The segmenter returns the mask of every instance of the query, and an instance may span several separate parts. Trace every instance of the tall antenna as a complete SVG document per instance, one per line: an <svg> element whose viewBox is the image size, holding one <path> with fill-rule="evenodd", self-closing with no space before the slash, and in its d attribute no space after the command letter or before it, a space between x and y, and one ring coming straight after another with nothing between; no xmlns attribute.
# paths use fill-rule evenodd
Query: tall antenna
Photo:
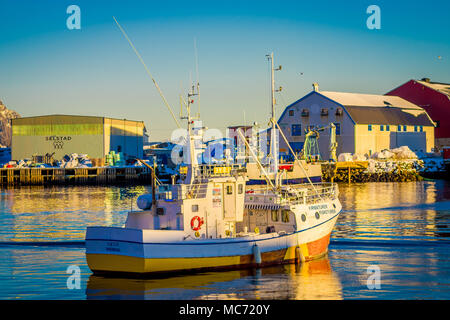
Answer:
<svg viewBox="0 0 450 320"><path fill-rule="evenodd" d="M124 30L114 16L113 17L113 18L117 25L128 42L143 65L147 73L153 82L159 93L164 102L164 103L171 114L178 127L181 128L181 126L179 122L175 116L171 108L163 94L157 83L150 72L149 68L147 66L143 60L141 56L129 38Z"/></svg>
<svg viewBox="0 0 450 320"><path fill-rule="evenodd" d="M271 131L270 154L270 170L276 176L278 172L278 145L276 137L276 129L275 108L275 103L276 105L275 96L275 92L281 91L281 86L279 90L275 90L275 86L274 71L278 71L282 69L280 65L277 69L274 68L273 51L270 55L266 55L270 63L271 79L271 117L270 121L271 127ZM278 178L274 180L278 183Z"/></svg>
<svg viewBox="0 0 450 320"><path fill-rule="evenodd" d="M196 82L198 98L197 100L198 104L198 110L197 117L200 117L200 101L199 76L198 65L198 61L197 42L195 36L194 38L194 47L196 71Z"/></svg>
<svg viewBox="0 0 450 320"><path fill-rule="evenodd" d="M181 92L179 96L180 100L180 112L179 116L180 118L182 117L183 107L183 100ZM183 90L182 81L180 81L180 92L184 91Z"/></svg>

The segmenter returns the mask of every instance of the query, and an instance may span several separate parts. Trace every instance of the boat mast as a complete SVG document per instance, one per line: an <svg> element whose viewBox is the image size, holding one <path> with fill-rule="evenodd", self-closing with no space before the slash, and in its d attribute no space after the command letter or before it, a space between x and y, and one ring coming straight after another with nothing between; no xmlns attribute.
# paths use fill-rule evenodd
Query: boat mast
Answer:
<svg viewBox="0 0 450 320"><path fill-rule="evenodd" d="M199 119L199 113L196 118L191 116L191 104L195 101L191 98L200 94L195 92L195 85L193 85L191 90L188 94L188 100L186 105L187 115L184 117L180 117L187 120L187 142L186 140L187 146L186 150L188 153L187 157L188 165L188 169L187 176L185 182L192 184L194 180L195 176L195 167L198 165L197 160L197 156L195 152L195 137L193 131L193 126L194 120Z"/></svg>
<svg viewBox="0 0 450 320"><path fill-rule="evenodd" d="M275 88L274 71L282 70L280 65L277 69L274 68L273 55L273 51L270 55L266 55L270 61L271 75L271 120L270 118L271 126L271 133L270 152L269 156L270 166L270 173L274 174L274 178L276 186L279 185L277 177L278 173L278 147L276 131L275 106L276 101L275 100Z"/></svg>

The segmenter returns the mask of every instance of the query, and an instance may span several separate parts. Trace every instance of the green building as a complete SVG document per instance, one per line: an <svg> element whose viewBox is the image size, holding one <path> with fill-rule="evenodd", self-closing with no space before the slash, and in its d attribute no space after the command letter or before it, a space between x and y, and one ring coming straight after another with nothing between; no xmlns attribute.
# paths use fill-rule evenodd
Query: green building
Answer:
<svg viewBox="0 0 450 320"><path fill-rule="evenodd" d="M61 159L64 155L73 153L86 154L92 159L102 159L111 151L122 152L125 160L130 158L143 157L143 140L146 130L143 121L132 121L124 119L115 119L103 117L63 115L47 115L41 116L18 118L12 120L12 138L11 151L13 160L30 158L34 155L54 154L54 159Z"/></svg>

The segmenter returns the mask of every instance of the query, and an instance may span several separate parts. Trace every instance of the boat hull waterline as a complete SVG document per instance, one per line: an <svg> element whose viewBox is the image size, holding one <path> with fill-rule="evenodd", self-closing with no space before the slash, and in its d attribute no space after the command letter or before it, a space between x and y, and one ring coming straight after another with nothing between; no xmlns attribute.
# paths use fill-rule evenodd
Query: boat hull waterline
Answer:
<svg viewBox="0 0 450 320"><path fill-rule="evenodd" d="M155 232L160 230L146 230L108 227L88 227L86 239L86 255L89 268L96 274L108 274L121 273L142 275L156 273L234 269L309 261L319 258L327 254L331 233L339 214L339 213L315 226L285 234L269 233L245 237L214 239L184 240L169 242L155 242ZM174 239L183 233L177 231L173 231ZM152 240L146 242L144 238L151 238Z"/></svg>

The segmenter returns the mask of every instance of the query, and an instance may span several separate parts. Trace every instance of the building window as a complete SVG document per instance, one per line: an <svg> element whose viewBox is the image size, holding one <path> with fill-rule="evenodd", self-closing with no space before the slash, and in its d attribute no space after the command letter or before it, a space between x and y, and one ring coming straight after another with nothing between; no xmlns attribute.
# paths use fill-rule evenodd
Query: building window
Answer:
<svg viewBox="0 0 450 320"><path fill-rule="evenodd" d="M307 109L303 109L301 115L303 117L308 117L309 115L309 110Z"/></svg>
<svg viewBox="0 0 450 320"><path fill-rule="evenodd" d="M382 125L380 125L380 131L384 131L384 126Z"/></svg>
<svg viewBox="0 0 450 320"><path fill-rule="evenodd" d="M294 110L289 110L289 116L294 116Z"/></svg>
<svg viewBox="0 0 450 320"><path fill-rule="evenodd" d="M390 131L390 125L386 125L386 131Z"/></svg>
<svg viewBox="0 0 450 320"><path fill-rule="evenodd" d="M341 108L337 108L336 111L336 116L342 116L343 114L343 109Z"/></svg>
<svg viewBox="0 0 450 320"><path fill-rule="evenodd" d="M407 126L405 124L403 127L403 131L407 132L405 131L407 131Z"/></svg>
<svg viewBox="0 0 450 320"><path fill-rule="evenodd" d="M301 136L301 124L293 124L291 127L291 135L294 136Z"/></svg>
<svg viewBox="0 0 450 320"><path fill-rule="evenodd" d="M417 132L418 132L418 126L414 126L414 131Z"/></svg>
<svg viewBox="0 0 450 320"><path fill-rule="evenodd" d="M423 126L420 126L420 132L423 132Z"/></svg>
<svg viewBox="0 0 450 320"><path fill-rule="evenodd" d="M340 136L341 130L340 123L334 123L336 132L337 137L339 134Z"/></svg>
<svg viewBox="0 0 450 320"><path fill-rule="evenodd" d="M234 194L233 193L232 186L227 186L226 189L228 195Z"/></svg>
<svg viewBox="0 0 450 320"><path fill-rule="evenodd" d="M370 123L368 126L368 131L372 131L372 126Z"/></svg>
<svg viewBox="0 0 450 320"><path fill-rule="evenodd" d="M322 108L321 111L321 116L328 116L328 109L324 108Z"/></svg>
<svg viewBox="0 0 450 320"><path fill-rule="evenodd" d="M398 127L397 131L401 132L402 130L401 129L401 125L398 125Z"/></svg>

